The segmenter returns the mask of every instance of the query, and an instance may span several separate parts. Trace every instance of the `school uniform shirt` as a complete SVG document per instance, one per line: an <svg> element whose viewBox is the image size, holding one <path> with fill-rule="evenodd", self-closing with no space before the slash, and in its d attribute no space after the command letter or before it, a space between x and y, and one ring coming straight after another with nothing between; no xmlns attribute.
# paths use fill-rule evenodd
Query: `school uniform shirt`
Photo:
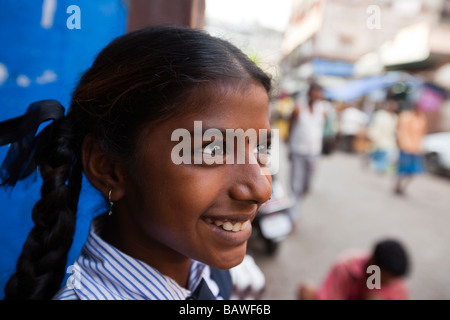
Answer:
<svg viewBox="0 0 450 320"><path fill-rule="evenodd" d="M227 271L212 269L203 263L193 260L191 266L187 289L180 286L171 278L162 274L147 264L124 253L101 239L99 235L104 218L101 216L92 222L88 238L82 249L80 256L69 270L72 274L64 285L52 299L57 300L179 300L192 299L191 295L198 288L207 286L209 298L200 297L196 299L228 299L231 292L231 277Z"/></svg>

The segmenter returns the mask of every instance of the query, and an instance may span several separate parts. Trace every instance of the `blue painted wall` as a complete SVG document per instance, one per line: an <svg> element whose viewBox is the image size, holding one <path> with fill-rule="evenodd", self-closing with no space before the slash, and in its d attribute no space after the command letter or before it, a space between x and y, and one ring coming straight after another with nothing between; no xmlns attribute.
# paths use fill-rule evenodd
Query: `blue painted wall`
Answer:
<svg viewBox="0 0 450 320"><path fill-rule="evenodd" d="M81 75L90 65L98 52L114 38L124 33L126 29L127 9L124 0L2 0L0 4L0 121L23 114L30 103L43 99L57 99L68 109L71 95ZM4 286L14 270L22 246L32 226L31 215L32 206L39 197L40 179L36 175L20 183L11 191L0 189L0 299L4 296ZM73 245L69 254L68 265L76 258L87 235L89 224L93 216L104 208L102 199L85 181L80 200L77 227ZM7 150L7 146L0 147L0 159L2 160Z"/></svg>

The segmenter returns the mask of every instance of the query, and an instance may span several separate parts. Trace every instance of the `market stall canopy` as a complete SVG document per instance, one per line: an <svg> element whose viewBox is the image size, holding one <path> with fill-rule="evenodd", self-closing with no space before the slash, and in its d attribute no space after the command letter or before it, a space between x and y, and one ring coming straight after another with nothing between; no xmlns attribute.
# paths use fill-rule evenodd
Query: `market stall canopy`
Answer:
<svg viewBox="0 0 450 320"><path fill-rule="evenodd" d="M394 72L390 72L383 75L373 76L357 79L350 80L340 85L329 87L324 89L324 96L329 99L336 101L345 102L352 102L365 95L377 90L384 89L389 87L400 81L405 80L403 73Z"/></svg>

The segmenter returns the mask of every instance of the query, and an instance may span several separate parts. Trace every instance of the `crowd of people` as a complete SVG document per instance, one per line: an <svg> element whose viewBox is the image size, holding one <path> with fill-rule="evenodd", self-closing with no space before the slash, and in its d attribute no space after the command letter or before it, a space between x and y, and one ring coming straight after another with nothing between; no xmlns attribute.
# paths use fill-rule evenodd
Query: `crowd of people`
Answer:
<svg viewBox="0 0 450 320"><path fill-rule="evenodd" d="M287 119L286 144L288 148L290 186L295 203L291 210L290 215L294 222L301 213L300 203L312 188L315 169L321 157L326 157L337 151L357 156L361 155L372 171L380 175L395 175L395 182L391 190L397 195L403 195L409 182L415 176L424 172L425 165L422 147L422 141L428 130L427 118L417 103L413 101L408 104L390 88L386 89L384 99L368 112L360 101L354 101L341 103L327 99L324 95L324 88L312 80L304 94L295 93L292 99L292 111ZM408 291L404 283L409 263L407 251L403 243L394 239L382 239L374 245L373 252L343 253L325 276L322 283L318 286L310 283L303 283L298 287L297 298L302 300L355 299L374 299L397 300L408 299ZM367 289L370 275L367 271L370 265L380 266L383 290L373 291Z"/></svg>
<svg viewBox="0 0 450 320"><path fill-rule="evenodd" d="M401 99L388 88L384 100L378 103L376 107L369 112L362 107L359 101L341 103L324 98L324 88L314 81L309 84L309 88L305 94L296 93L292 101L293 105L291 114L287 119L288 126L286 138L290 163L290 183L293 196L297 201L290 215L294 218L298 215L300 208L300 199L310 191L315 167L321 157L330 155L337 150L351 154L361 154L367 159L371 169L380 174L392 173L396 175L396 181L393 191L398 195L404 194L407 186L414 176L424 172L425 165L422 147L422 141L427 132L427 119L424 113L417 104L412 103L405 107Z"/></svg>

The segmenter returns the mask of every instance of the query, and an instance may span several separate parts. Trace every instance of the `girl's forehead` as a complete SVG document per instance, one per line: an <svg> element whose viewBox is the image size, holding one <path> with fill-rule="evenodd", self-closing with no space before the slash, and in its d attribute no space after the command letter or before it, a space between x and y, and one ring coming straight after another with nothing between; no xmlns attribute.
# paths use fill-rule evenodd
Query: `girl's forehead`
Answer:
<svg viewBox="0 0 450 320"><path fill-rule="evenodd" d="M220 88L214 87L210 87L211 91L203 90L193 93L178 105L181 111L161 122L150 124L146 128L144 135L150 134L154 137L152 133L169 137L174 130L182 128L191 131L194 129L194 122L201 121L203 128L230 129L246 129L250 128L259 129L269 129L269 97L267 92L262 85L252 84L251 85L236 87L225 86ZM203 91L204 95L200 95Z"/></svg>
<svg viewBox="0 0 450 320"><path fill-rule="evenodd" d="M225 104L227 104L234 100L241 100L257 95L268 99L268 93L260 83L244 78L242 79L234 79L218 80L202 85L191 91L191 94L188 95L187 104L196 104L197 106L206 110Z"/></svg>
<svg viewBox="0 0 450 320"><path fill-rule="evenodd" d="M200 120L208 122L234 125L237 123L245 123L259 126L257 123L263 122L268 120L269 110L269 97L267 92L261 85L252 84L244 87L229 87L225 90L220 90L210 93L208 98L203 100L201 105L180 117L181 121L188 121Z"/></svg>

